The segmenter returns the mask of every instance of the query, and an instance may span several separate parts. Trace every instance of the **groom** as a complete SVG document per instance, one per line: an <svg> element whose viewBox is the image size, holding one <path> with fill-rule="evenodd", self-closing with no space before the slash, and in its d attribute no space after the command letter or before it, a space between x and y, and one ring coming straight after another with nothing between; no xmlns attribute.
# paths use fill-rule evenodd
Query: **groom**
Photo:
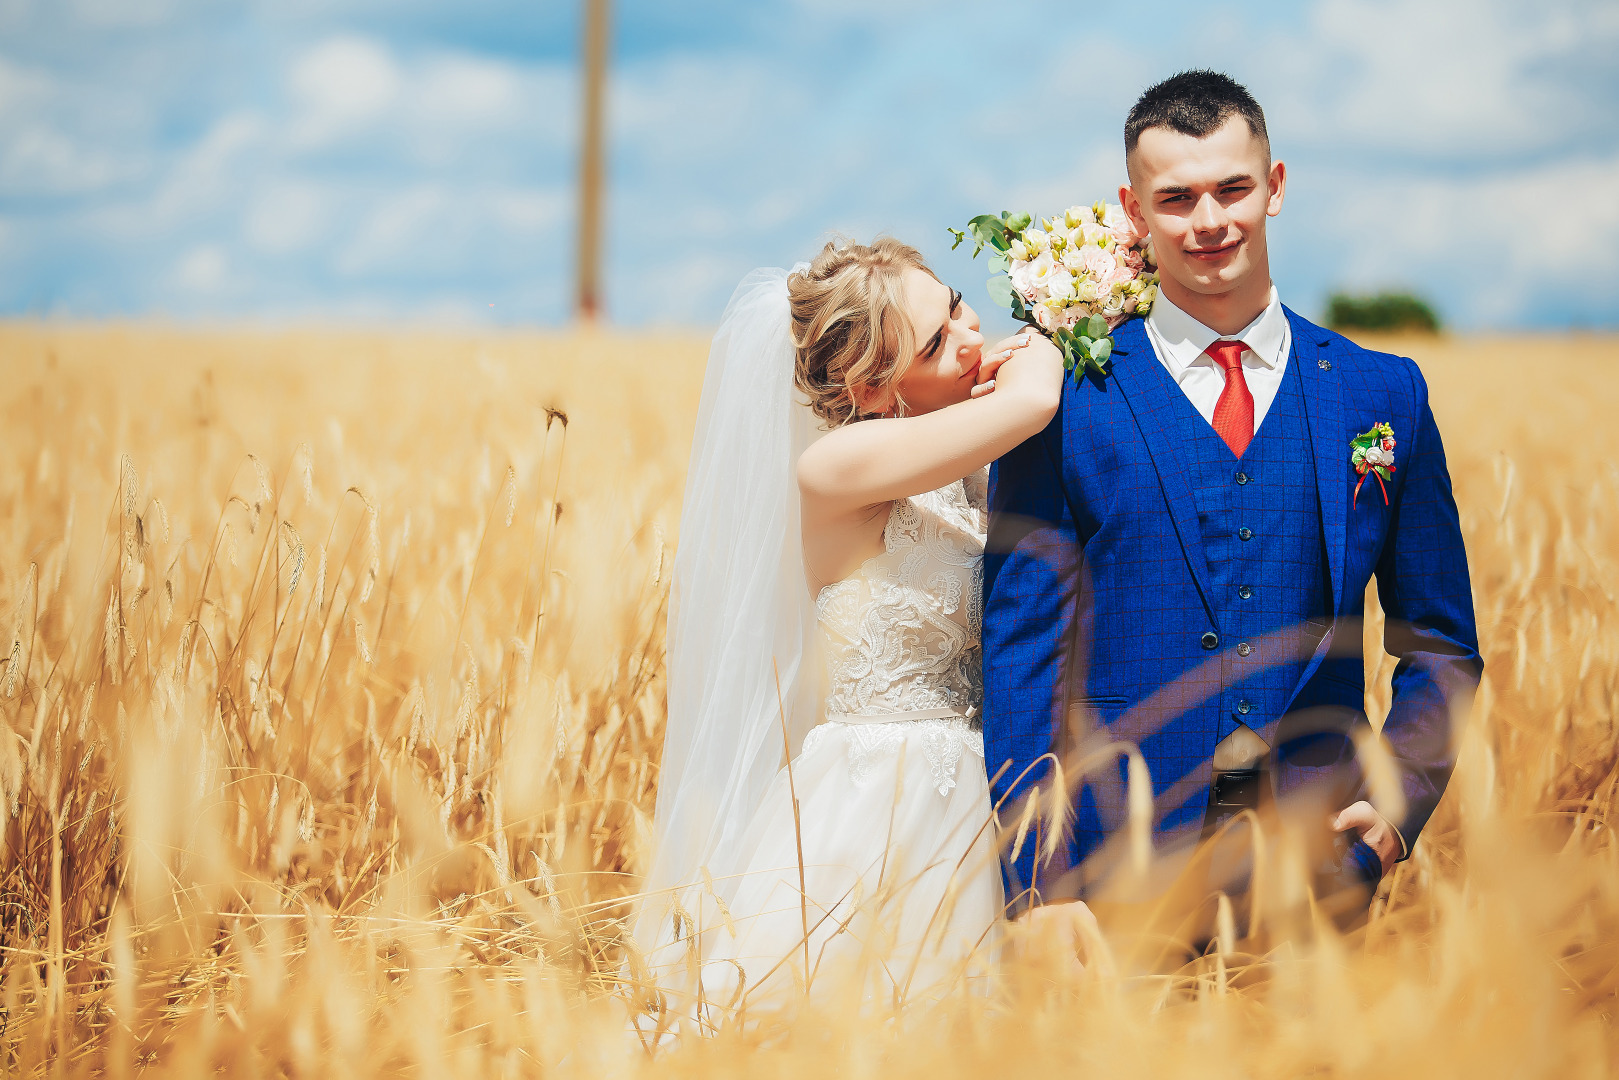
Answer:
<svg viewBox="0 0 1619 1080"><path fill-rule="evenodd" d="M1191 70L1146 90L1124 127L1129 184L1119 195L1139 234L1151 235L1162 291L1149 316L1119 326L1107 376L1069 382L1052 424L993 466L983 629L986 761L1005 836L1026 835L1004 864L1011 913L1063 900L1104 898L1128 859L1128 788L1122 743L1137 746L1151 776L1154 848L1184 853L1249 808L1318 835L1326 871L1372 885L1409 853L1445 788L1454 762L1452 705L1463 707L1481 673L1466 557L1442 446L1422 375L1412 360L1366 350L1284 308L1271 281L1265 223L1282 209L1287 169L1272 157L1262 110L1246 89L1222 74ZM1374 575L1388 623L1383 646L1399 660L1381 742L1397 776L1399 792L1369 791L1363 743L1373 740L1363 704L1362 595ZM1053 758L1063 762L1072 823L1054 836L1024 812L1031 793L1056 781ZM1374 445L1393 459L1386 476L1357 474L1350 442L1386 422L1393 434Z"/></svg>

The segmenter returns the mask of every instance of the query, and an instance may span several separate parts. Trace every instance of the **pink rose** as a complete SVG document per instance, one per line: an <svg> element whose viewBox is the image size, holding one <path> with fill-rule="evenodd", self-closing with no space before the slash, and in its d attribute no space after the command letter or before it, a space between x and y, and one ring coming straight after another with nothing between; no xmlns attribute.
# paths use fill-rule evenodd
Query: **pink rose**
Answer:
<svg viewBox="0 0 1619 1080"><path fill-rule="evenodd" d="M1110 289L1121 285L1128 284L1136 275L1134 270L1123 260L1119 258L1103 280L1104 285Z"/></svg>
<svg viewBox="0 0 1619 1080"><path fill-rule="evenodd" d="M1382 448L1383 450L1392 452L1395 446L1395 440L1390 437L1385 437L1382 441Z"/></svg>
<svg viewBox="0 0 1619 1080"><path fill-rule="evenodd" d="M1105 283L1109 274L1116 270L1117 264L1111 252L1099 247L1089 247L1084 250L1082 262L1085 274L1101 284Z"/></svg>

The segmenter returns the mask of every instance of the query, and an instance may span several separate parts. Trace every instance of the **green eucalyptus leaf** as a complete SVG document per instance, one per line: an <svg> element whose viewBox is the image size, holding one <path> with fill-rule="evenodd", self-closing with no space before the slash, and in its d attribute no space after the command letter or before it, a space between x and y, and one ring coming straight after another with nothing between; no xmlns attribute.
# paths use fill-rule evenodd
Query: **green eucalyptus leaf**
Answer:
<svg viewBox="0 0 1619 1080"><path fill-rule="evenodd" d="M1012 308L1015 294L1009 278L1003 273L997 273L989 278L986 284L991 299L1001 307Z"/></svg>
<svg viewBox="0 0 1619 1080"><path fill-rule="evenodd" d="M951 228L946 229L954 238L951 249L953 252L965 239L965 232L962 230Z"/></svg>
<svg viewBox="0 0 1619 1080"><path fill-rule="evenodd" d="M1092 356L1099 364L1107 362L1112 353L1112 342L1110 338L1104 337L1094 341L1092 348Z"/></svg>
<svg viewBox="0 0 1619 1080"><path fill-rule="evenodd" d="M1032 216L1028 211L1024 211L1004 217L1007 227L1014 231L1020 232L1029 227L1032 222Z"/></svg>
<svg viewBox="0 0 1619 1080"><path fill-rule="evenodd" d="M1100 315L1092 315L1087 324L1087 335L1092 338L1104 338L1109 334L1106 319Z"/></svg>
<svg viewBox="0 0 1619 1080"><path fill-rule="evenodd" d="M994 271L1004 271L1008 270L1010 263L1009 257L1003 252L997 252L992 255L988 261L989 267Z"/></svg>

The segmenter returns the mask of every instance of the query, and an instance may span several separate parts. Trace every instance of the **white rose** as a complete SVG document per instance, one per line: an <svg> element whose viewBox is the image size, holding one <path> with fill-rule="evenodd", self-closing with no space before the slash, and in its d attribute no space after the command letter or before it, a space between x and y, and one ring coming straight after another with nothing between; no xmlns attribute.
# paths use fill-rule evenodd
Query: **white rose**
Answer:
<svg viewBox="0 0 1619 1080"><path fill-rule="evenodd" d="M1061 263L1070 270L1080 270L1084 264L1084 252L1082 248L1074 245L1067 246L1061 256Z"/></svg>
<svg viewBox="0 0 1619 1080"><path fill-rule="evenodd" d="M1023 240L1028 251L1036 255L1048 251L1050 247L1050 239L1048 233L1041 229L1031 228L1024 231Z"/></svg>
<svg viewBox="0 0 1619 1080"><path fill-rule="evenodd" d="M1095 218L1091 208L1086 206L1076 206L1068 208L1065 214L1066 225L1070 228L1093 222Z"/></svg>
<svg viewBox="0 0 1619 1080"><path fill-rule="evenodd" d="M1364 459L1368 466L1390 466L1394 464L1394 457L1392 453L1384 450L1377 444L1365 450Z"/></svg>
<svg viewBox="0 0 1619 1080"><path fill-rule="evenodd" d="M1068 271L1058 263L1049 251L1042 254L1029 264L1032 276L1031 280L1036 288L1043 289L1048 288L1050 281L1054 275L1059 273L1067 277Z"/></svg>
<svg viewBox="0 0 1619 1080"><path fill-rule="evenodd" d="M1027 262L1013 263L1008 273L1013 288L1026 299L1032 299L1036 291L1035 272L1031 263Z"/></svg>
<svg viewBox="0 0 1619 1080"><path fill-rule="evenodd" d="M1069 301L1075 297L1075 284L1072 276L1064 267L1064 272L1051 274L1047 284L1048 295L1055 300Z"/></svg>
<svg viewBox="0 0 1619 1080"><path fill-rule="evenodd" d="M1016 261L1027 261L1032 258L1032 254L1022 239L1014 239L1011 243L1009 249L1009 254L1012 259Z"/></svg>
<svg viewBox="0 0 1619 1080"><path fill-rule="evenodd" d="M1088 245L1105 246L1112 237L1110 230L1100 224L1090 223L1082 227L1084 243Z"/></svg>
<svg viewBox="0 0 1619 1080"><path fill-rule="evenodd" d="M1095 301L1100 293L1097 283L1089 278L1083 278L1076 285L1076 299L1087 303Z"/></svg>

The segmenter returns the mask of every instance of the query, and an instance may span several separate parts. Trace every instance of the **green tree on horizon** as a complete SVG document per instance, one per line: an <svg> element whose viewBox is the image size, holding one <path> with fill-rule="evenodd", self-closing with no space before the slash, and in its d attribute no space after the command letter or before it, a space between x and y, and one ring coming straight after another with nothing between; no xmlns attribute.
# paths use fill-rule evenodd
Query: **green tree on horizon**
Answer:
<svg viewBox="0 0 1619 1080"><path fill-rule="evenodd" d="M1382 292L1368 296L1356 296L1339 292L1329 298L1326 319L1327 325L1336 331L1355 330L1384 332L1413 331L1437 334L1442 329L1439 317L1430 303L1421 297L1406 292Z"/></svg>

